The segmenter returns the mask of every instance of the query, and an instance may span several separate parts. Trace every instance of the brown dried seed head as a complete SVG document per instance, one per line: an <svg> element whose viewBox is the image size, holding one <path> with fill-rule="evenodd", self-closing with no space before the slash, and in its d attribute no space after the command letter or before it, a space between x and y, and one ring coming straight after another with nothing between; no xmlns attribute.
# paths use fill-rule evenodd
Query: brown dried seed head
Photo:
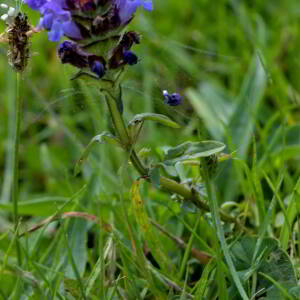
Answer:
<svg viewBox="0 0 300 300"><path fill-rule="evenodd" d="M27 35L27 33L31 28L28 22L28 19L26 15L22 13L18 13L13 22L9 25L7 29L7 33L9 48L8 54L9 62L17 72L23 72L27 66L28 60L30 56L30 45L29 38Z"/></svg>

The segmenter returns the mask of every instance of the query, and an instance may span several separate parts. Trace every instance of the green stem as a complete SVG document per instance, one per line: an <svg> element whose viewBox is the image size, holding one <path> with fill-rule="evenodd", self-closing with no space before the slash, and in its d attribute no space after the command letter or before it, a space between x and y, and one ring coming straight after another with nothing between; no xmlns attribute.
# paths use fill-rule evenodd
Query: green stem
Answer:
<svg viewBox="0 0 300 300"><path fill-rule="evenodd" d="M118 109L115 99L108 93L106 96L106 101L117 133L125 149L130 155L130 159L132 163L141 176L148 176L148 170L143 165L141 161L132 146L128 132L121 114ZM191 201L199 208L206 211L210 211L209 205L201 199L200 195L194 190L189 188L184 185L177 182L171 179L161 176L160 179L160 184L163 190L166 190L172 193L175 193L181 196L187 201ZM220 212L221 217L223 221L234 223L240 228L244 229L237 219L226 214L227 213Z"/></svg>
<svg viewBox="0 0 300 300"><path fill-rule="evenodd" d="M143 165L139 158L134 149L132 149L131 152L130 158L132 163L136 169L140 174L142 176L146 176L148 175L148 171Z"/></svg>
<svg viewBox="0 0 300 300"><path fill-rule="evenodd" d="M12 172L13 176L12 187L12 195L14 222L14 231L18 231L19 220L18 211L18 207L19 185L19 153L20 137L20 133L22 114L22 105L23 107L22 98L20 95L20 73L17 73L16 91L15 106L15 114L14 118L15 124L13 142L13 155ZM16 238L16 244L17 256L19 265L21 265L21 257L20 246L18 238Z"/></svg>
<svg viewBox="0 0 300 300"><path fill-rule="evenodd" d="M114 125L118 135L126 151L130 152L130 159L132 163L138 172L143 176L147 176L148 172L138 157L134 149L132 148L130 138L123 119L121 115L117 106L116 102L110 94L106 95L106 100L109 110L111 114Z"/></svg>
<svg viewBox="0 0 300 300"><path fill-rule="evenodd" d="M122 143L122 144L126 150L130 149L131 145L130 144L130 140L124 121L121 115L117 106L116 100L109 94L108 93L105 97L112 119L116 130Z"/></svg>

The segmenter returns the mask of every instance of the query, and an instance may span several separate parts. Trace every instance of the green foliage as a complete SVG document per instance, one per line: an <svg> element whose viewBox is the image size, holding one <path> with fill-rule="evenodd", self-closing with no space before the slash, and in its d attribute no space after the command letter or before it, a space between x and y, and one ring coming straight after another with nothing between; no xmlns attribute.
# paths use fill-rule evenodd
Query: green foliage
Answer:
<svg viewBox="0 0 300 300"><path fill-rule="evenodd" d="M20 238L13 230L11 191L12 172L13 105L16 94L15 74L8 65L5 44L0 46L0 104L0 299L146 299L231 299L299 299L299 259L300 163L299 64L300 26L298 1L216 1L199 0L179 1L155 1L154 13L139 12L130 27L142 33L141 44L134 49L140 59L138 64L128 69L117 100L125 106L123 114L130 138L149 173L141 178L122 146L103 97L92 80L70 80L75 69L60 64L56 53L57 45L48 41L45 31L32 37L32 54L28 69L21 79L21 92L24 102L20 155L19 232L24 233ZM184 102L181 106L171 107L164 104L162 93L163 89L183 94ZM178 183L176 191L162 188L166 181L164 175ZM22 5L33 25L38 23L38 15ZM15 243L19 239L22 263L18 264ZM196 194L209 211L198 208ZM76 213L85 213L84 218L77 218Z"/></svg>
<svg viewBox="0 0 300 300"><path fill-rule="evenodd" d="M260 293L265 295L263 299L282 299L288 295L289 299L294 299L292 295L289 295L288 291L297 286L297 281L292 263L288 256L279 246L276 240L269 238L263 239L257 252L256 253L257 237L244 237L233 245L231 249L232 256L234 260L235 266L243 282L247 282L252 277L252 282ZM231 290L231 295L230 299L240 299L237 295L237 290L233 287ZM255 252L257 258L253 260Z"/></svg>

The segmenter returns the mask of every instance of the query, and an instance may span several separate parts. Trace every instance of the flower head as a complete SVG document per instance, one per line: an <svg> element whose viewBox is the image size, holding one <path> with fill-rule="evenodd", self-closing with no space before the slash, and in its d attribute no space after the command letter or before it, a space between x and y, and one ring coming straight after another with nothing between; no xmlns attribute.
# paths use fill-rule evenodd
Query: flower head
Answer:
<svg viewBox="0 0 300 300"><path fill-rule="evenodd" d="M82 40L88 37L90 38L94 36L106 34L113 31L120 30L132 20L134 14L139 6L143 6L147 10L153 10L152 1L138 0L24 0L32 9L39 10L42 16L39 26L49 31L49 40L54 41L59 41L63 35L74 40Z"/></svg>
<svg viewBox="0 0 300 300"><path fill-rule="evenodd" d="M115 82L119 81L125 65L133 65L138 62L138 58L136 54L129 49L135 44L139 44L140 38L138 34L132 31L124 32L124 30L133 18L134 14L139 6L147 10L152 10L152 0L42 0L24 0L32 9L39 10L42 16L38 27L48 30L48 36L51 41L59 41L63 36L71 39L63 42L59 47L58 56L63 64L70 64L79 69L77 74L73 78L81 77L85 80L86 76L96 79L102 79L103 85L108 85L115 88Z"/></svg>

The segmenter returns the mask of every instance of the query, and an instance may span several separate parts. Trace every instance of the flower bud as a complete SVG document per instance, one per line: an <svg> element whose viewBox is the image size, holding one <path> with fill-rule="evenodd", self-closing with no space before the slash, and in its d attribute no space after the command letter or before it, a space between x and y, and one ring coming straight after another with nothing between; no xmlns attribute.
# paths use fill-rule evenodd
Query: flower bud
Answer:
<svg viewBox="0 0 300 300"><path fill-rule="evenodd" d="M178 93L173 93L170 95L167 90L164 90L163 93L164 99L164 103L169 105L172 106L177 106L181 104L183 100L182 99L181 95Z"/></svg>

